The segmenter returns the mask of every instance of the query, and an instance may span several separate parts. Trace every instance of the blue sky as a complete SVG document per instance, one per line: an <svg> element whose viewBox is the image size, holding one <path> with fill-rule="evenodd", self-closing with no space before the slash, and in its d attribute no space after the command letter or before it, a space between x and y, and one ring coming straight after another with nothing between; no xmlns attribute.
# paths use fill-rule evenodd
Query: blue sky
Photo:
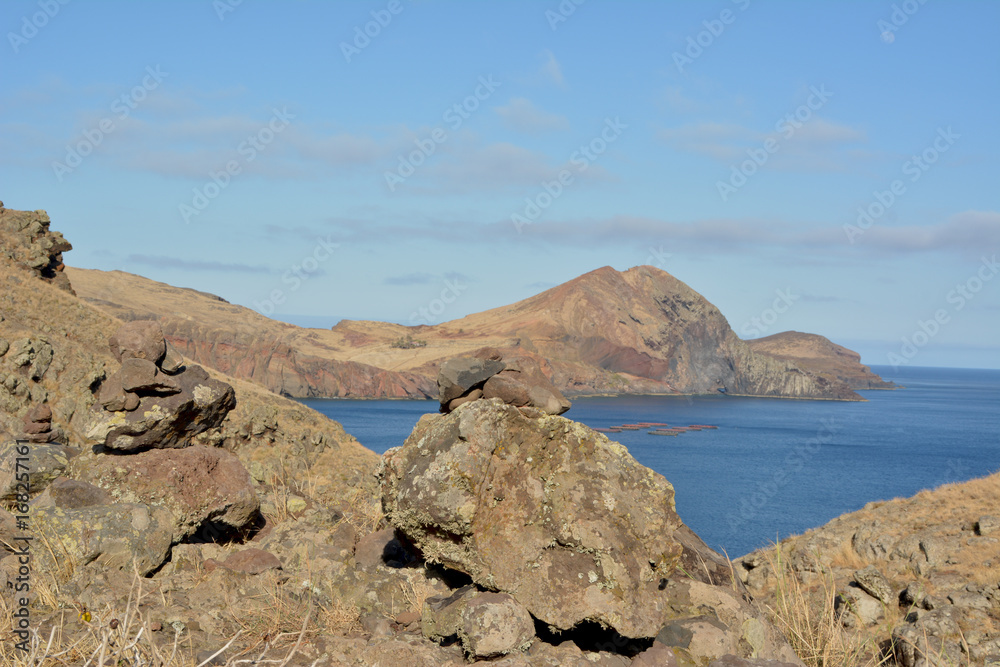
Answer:
<svg viewBox="0 0 1000 667"><path fill-rule="evenodd" d="M75 247L66 260L77 267L126 270L176 285L195 287L299 324L329 326L341 318L433 323L519 300L601 266L657 265L689 284L720 308L737 332L748 338L791 329L819 333L861 352L866 363L1000 368L1000 282L993 259L1000 248L998 99L1000 95L1000 2L884 2L474 2L103 2L17 1L0 4L5 43L0 50L0 196L9 208L45 209Z"/></svg>

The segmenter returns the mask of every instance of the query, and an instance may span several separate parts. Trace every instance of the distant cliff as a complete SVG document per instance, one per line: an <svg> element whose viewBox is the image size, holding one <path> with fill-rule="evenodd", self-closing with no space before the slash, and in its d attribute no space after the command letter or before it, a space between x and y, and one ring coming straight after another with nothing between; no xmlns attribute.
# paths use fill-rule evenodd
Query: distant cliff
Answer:
<svg viewBox="0 0 1000 667"><path fill-rule="evenodd" d="M305 329L268 319L255 312L196 290L177 288L126 273L68 269L73 284L85 299L122 319L158 317L172 343L192 359L286 395L391 398L435 397L437 368L444 359L489 346L535 356L558 388L567 394L696 394L703 393L863 401L851 387L869 388L824 371L811 356L807 364L739 340L717 308L684 283L664 271L646 266L620 272L605 266L528 299L438 325L411 327L381 322L343 320L330 330ZM863 378L868 373L855 356L839 362L845 377Z"/></svg>
<svg viewBox="0 0 1000 667"><path fill-rule="evenodd" d="M860 355L819 335L790 331L746 342L752 350L792 362L801 368L818 376L832 381L845 383L855 390L882 389L893 389L897 387L894 382L887 382L860 363Z"/></svg>

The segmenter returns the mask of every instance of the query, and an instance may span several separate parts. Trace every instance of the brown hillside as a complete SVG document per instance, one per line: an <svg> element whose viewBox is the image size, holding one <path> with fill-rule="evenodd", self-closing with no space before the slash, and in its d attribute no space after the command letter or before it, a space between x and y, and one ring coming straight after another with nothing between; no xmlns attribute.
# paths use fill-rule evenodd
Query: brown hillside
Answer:
<svg viewBox="0 0 1000 667"><path fill-rule="evenodd" d="M304 329L266 319L253 311L192 290L179 289L126 273L68 269L75 286L86 300L122 318L158 316L173 343L196 360L259 383L277 392L298 396L397 397L433 395L437 368L443 359L490 346L538 355L547 360L554 383L567 394L620 393L712 393L719 391L739 395L860 400L850 387L835 378L816 376L787 360L756 353L735 335L718 309L685 284L660 269L643 266L620 272L606 266L520 302L433 326L408 327L390 323L344 320L330 330Z"/></svg>

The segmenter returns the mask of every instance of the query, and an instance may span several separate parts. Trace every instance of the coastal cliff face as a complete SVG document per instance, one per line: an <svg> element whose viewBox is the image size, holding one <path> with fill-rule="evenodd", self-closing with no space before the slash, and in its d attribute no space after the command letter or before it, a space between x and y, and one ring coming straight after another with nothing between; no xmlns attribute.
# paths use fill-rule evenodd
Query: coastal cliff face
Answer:
<svg viewBox="0 0 1000 667"><path fill-rule="evenodd" d="M691 288L664 271L646 266L619 272L606 266L528 299L433 326L408 327L392 323L343 320L330 330L305 329L277 322L208 294L174 287L125 273L67 269L83 298L121 319L158 318L172 344L194 360L286 395L308 397L426 398L436 396L435 379L442 360L488 347L536 358L546 375L564 394L687 394L710 393L816 399L862 400L838 375L818 373L792 359L756 349L736 336L719 310Z"/></svg>
<svg viewBox="0 0 1000 667"><path fill-rule="evenodd" d="M884 381L867 366L861 364L860 355L819 335L790 331L776 334L766 337L747 341L748 346L753 350L776 358L786 360L822 378L845 383L855 390L882 389L893 389L897 386L892 382Z"/></svg>

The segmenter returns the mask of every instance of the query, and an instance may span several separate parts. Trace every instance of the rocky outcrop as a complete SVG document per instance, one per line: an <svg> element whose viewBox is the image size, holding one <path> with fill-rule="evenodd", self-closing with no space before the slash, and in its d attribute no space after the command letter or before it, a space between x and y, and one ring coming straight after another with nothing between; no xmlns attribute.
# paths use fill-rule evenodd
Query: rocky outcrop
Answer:
<svg viewBox="0 0 1000 667"><path fill-rule="evenodd" d="M509 594L538 620L555 630L568 631L592 622L629 639L656 637L668 623L703 615L702 609L716 610L710 622L724 640L717 650L696 650L699 665L758 644L759 656L796 659L775 630L735 592L724 561L683 525L675 510L673 487L661 476L635 462L624 447L581 424L531 408L514 408L495 398L468 402L449 414L424 416L404 445L385 453L381 473L383 506L388 520L430 560L467 574L483 589ZM747 643L748 627L764 639Z"/></svg>
<svg viewBox="0 0 1000 667"><path fill-rule="evenodd" d="M869 367L861 364L861 358L859 354L818 335L789 331L761 338L746 341L747 345L755 352L793 363L803 370L831 382L844 384L854 390L893 389L897 387L894 382L887 382L871 371Z"/></svg>
<svg viewBox="0 0 1000 667"><path fill-rule="evenodd" d="M0 253L10 259L15 264L32 272L38 277L72 293L69 280L65 274L62 253L72 249L71 244L58 232L54 232L49 229L50 219L46 211L19 211L6 209L0 201Z"/></svg>
<svg viewBox="0 0 1000 667"><path fill-rule="evenodd" d="M835 586L834 609L845 630L867 646L883 645L883 655L893 657L896 665L910 667L918 665L990 664L1000 653L1000 577L995 566L1000 560L1000 540L977 535L977 522L993 510L1000 484L1000 473L987 477L919 493L911 498L869 503L862 510L836 518L828 524L781 542L780 557L773 549L750 554L735 561L739 573L756 599L770 605L778 599L777 574L783 573L786 591L793 576L807 593L808 604L830 603L822 593ZM882 620L899 618L888 631ZM819 613L814 605L807 613Z"/></svg>

